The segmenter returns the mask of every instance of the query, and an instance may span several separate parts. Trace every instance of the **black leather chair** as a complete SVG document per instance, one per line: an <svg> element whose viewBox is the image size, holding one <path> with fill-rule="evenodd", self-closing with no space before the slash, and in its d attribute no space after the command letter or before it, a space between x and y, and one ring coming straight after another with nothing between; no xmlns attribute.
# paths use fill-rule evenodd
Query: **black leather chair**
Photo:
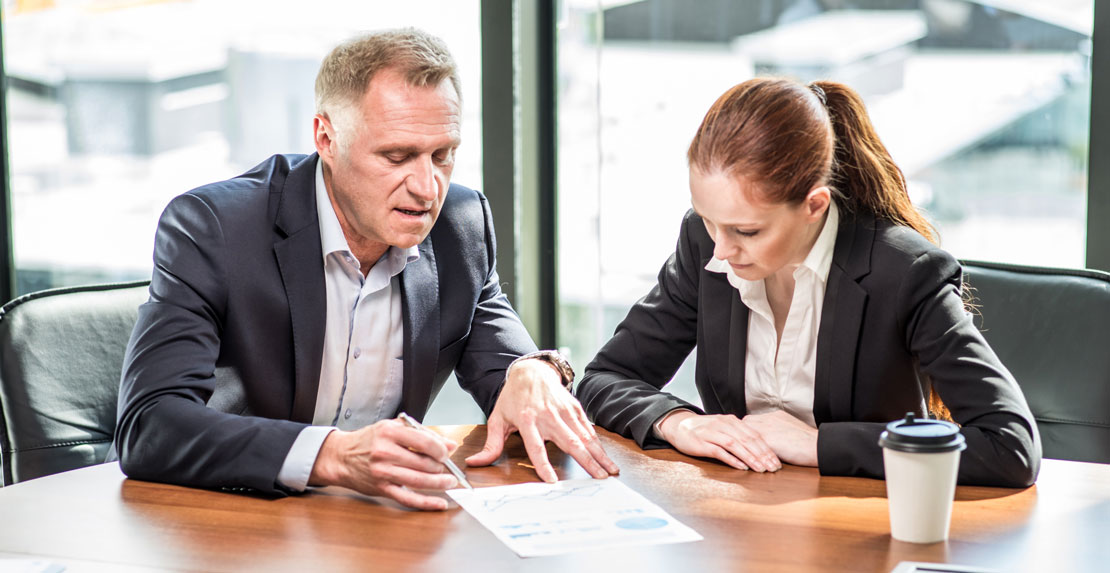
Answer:
<svg viewBox="0 0 1110 573"><path fill-rule="evenodd" d="M0 461L5 485L103 462L113 438L120 376L126 345L137 317L138 306L148 299L148 281L56 289L23 295L0 308Z"/></svg>
<svg viewBox="0 0 1110 573"><path fill-rule="evenodd" d="M979 311L974 321L1005 365L1011 370L1022 389L1037 422L1042 440L1044 457L1105 463L1110 463L1110 272L1058 269L972 261L964 261L964 278L971 288Z"/></svg>

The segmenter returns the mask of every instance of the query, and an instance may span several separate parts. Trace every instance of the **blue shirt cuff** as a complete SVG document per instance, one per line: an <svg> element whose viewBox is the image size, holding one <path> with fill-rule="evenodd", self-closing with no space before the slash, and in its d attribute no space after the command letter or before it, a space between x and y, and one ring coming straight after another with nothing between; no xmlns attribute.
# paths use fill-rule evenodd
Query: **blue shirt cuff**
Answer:
<svg viewBox="0 0 1110 573"><path fill-rule="evenodd" d="M308 426L303 429L294 442L277 476L277 483L281 486L295 492L303 492L307 487L311 472L319 452L326 437L337 428L321 426Z"/></svg>

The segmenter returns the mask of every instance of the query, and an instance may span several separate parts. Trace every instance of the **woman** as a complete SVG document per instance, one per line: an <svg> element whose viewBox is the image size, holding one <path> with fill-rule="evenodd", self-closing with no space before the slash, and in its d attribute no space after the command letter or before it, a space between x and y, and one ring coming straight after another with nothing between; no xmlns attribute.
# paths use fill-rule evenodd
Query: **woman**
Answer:
<svg viewBox="0 0 1110 573"><path fill-rule="evenodd" d="M938 247L932 228L910 203L904 178L875 133L858 94L842 84L818 81L808 86L787 80L761 78L741 83L722 95L707 113L688 150L692 209L684 218L676 251L660 271L657 284L631 311L587 369L576 393L595 422L648 448L670 445L689 455L713 457L741 470L774 471L785 463L819 467L822 474L883 477L882 451L877 443L885 424L910 412L945 416L960 424L968 446L960 462L959 483L1019 487L1032 485L1039 469L1040 446L1033 418L1017 385L974 326L961 298L961 268L952 256ZM696 381L704 411L661 390L696 345Z"/></svg>

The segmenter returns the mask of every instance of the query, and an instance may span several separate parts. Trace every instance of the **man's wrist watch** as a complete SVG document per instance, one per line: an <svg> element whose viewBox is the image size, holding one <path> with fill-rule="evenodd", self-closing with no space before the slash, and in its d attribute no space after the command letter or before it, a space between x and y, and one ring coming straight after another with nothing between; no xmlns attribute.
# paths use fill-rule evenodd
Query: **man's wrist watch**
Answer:
<svg viewBox="0 0 1110 573"><path fill-rule="evenodd" d="M523 355L516 359L510 364L509 370L517 363L529 359L535 359L548 363L561 376L562 383L567 390L571 391L575 376L573 369L570 364L562 354L554 350L543 350Z"/></svg>

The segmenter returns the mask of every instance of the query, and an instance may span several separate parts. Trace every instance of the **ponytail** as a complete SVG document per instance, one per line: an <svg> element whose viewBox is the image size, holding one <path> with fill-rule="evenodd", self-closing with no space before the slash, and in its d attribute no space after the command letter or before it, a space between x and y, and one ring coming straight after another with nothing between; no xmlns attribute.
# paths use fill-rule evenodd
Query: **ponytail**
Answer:
<svg viewBox="0 0 1110 573"><path fill-rule="evenodd" d="M849 210L862 210L897 224L912 228L934 244L939 244L935 229L910 202L904 175L880 140L867 114L863 101L855 91L843 84L829 81L819 81L811 84L811 89L823 95L835 137L835 147L830 184L842 193Z"/></svg>
<svg viewBox="0 0 1110 573"><path fill-rule="evenodd" d="M841 191L851 208L860 208L876 216L913 229L934 244L939 244L935 229L911 203L904 175L880 140L867 114L863 101L855 91L841 83L822 81L811 84L814 90L823 92L836 142L830 183ZM935 418L953 421L951 414L933 387L930 380L926 402L928 412Z"/></svg>
<svg viewBox="0 0 1110 573"><path fill-rule="evenodd" d="M868 116L863 102L855 91L841 83L822 81L812 83L813 89L823 91L836 142L830 183L842 192L850 206L870 212L876 216L913 229L934 244L939 244L935 229L911 203L904 175L880 140ZM952 421L951 414L930 382L926 402L929 413L936 418Z"/></svg>

